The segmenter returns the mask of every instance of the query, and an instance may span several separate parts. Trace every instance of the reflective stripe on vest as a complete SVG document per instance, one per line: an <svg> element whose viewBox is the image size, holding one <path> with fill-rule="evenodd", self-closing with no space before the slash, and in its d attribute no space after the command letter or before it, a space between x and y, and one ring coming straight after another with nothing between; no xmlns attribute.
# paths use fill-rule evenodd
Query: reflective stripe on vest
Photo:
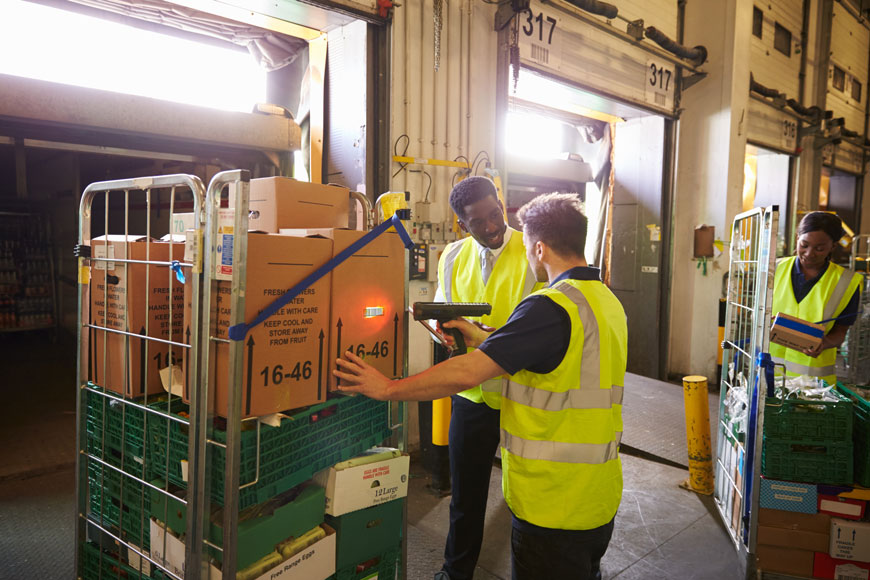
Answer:
<svg viewBox="0 0 870 580"><path fill-rule="evenodd" d="M454 243L449 245L443 255L442 260L443 267L439 281L446 302L454 302L453 295L453 276L455 261L457 255L463 247L463 243Z"/></svg>
<svg viewBox="0 0 870 580"><path fill-rule="evenodd" d="M501 445L512 454L526 459L550 461L564 463L601 464L618 458L618 439L602 444L578 443L570 443L523 439L502 430Z"/></svg>
<svg viewBox="0 0 870 580"><path fill-rule="evenodd" d="M850 276L844 271L840 276L836 286L826 304L822 318L820 320L827 320L834 317L835 310L842 300L846 292L852 281L852 276Z"/></svg>
<svg viewBox="0 0 870 580"><path fill-rule="evenodd" d="M623 401L624 386L613 386L609 389L572 389L562 392L547 391L520 384L508 379L502 396L519 404L547 411L557 411L565 409L609 409L613 405L621 405Z"/></svg>
<svg viewBox="0 0 870 580"><path fill-rule="evenodd" d="M840 315L860 285L862 275L846 270L837 264L829 263L825 272L799 304L795 297L791 277L795 262L799 258L795 256L778 260L775 275L772 314L785 313L813 323L825 320L825 334L829 332L836 322L832 319ZM772 359L785 366L788 375L803 375L820 378L831 384L836 381L835 369L836 355L836 348L826 349L815 358L778 344L770 343L769 348Z"/></svg>
<svg viewBox="0 0 870 580"><path fill-rule="evenodd" d="M536 281L525 256L522 233L512 229L511 235L495 262L492 273L486 284L482 280L478 245L471 237L449 244L443 253L439 265L439 284L446 302L489 302L492 306L491 314L477 319L486 324L497 328L504 325L519 302L535 288ZM499 377L457 394L476 403L484 402L492 408L499 409L504 380Z"/></svg>
<svg viewBox="0 0 870 580"><path fill-rule="evenodd" d="M771 359L774 363L784 365L788 373L792 373L796 375L803 375L821 378L835 373L835 365L820 367L813 367L792 362L780 357L773 357L772 355Z"/></svg>
<svg viewBox="0 0 870 580"><path fill-rule="evenodd" d="M566 280L533 295L545 295L569 315L571 326L571 339L564 357L556 369L545 375L522 370L506 381L502 399L501 434L504 498L517 517L543 527L574 530L591 529L605 524L613 518L619 505L622 489L622 474L618 451L622 433L621 415L627 346L627 331L624 310L614 295L599 281Z"/></svg>

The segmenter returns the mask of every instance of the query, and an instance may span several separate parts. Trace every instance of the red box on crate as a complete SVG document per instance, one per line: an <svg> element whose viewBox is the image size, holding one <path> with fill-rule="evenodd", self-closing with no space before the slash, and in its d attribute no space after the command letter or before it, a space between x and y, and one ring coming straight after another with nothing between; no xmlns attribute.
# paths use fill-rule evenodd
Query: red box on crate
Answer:
<svg viewBox="0 0 870 580"><path fill-rule="evenodd" d="M864 517L866 506L866 501L854 499L845 498L833 495L818 494L818 511L843 518L855 520L860 520Z"/></svg>
<svg viewBox="0 0 870 580"><path fill-rule="evenodd" d="M870 571L870 563L865 562L837 559L833 558L828 554L824 552L816 552L814 555L812 577L825 580L834 580L840 578L867 578Z"/></svg>

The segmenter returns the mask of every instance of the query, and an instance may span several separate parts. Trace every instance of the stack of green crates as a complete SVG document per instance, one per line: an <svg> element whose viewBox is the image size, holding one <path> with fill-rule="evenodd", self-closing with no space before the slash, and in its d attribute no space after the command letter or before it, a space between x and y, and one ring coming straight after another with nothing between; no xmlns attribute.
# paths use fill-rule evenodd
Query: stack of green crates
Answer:
<svg viewBox="0 0 870 580"><path fill-rule="evenodd" d="M143 580L152 578L143 571L142 572L122 562L116 555L101 551L98 546L86 541L81 547L80 556L80 577L84 580L96 580L102 578L108 580L119 578L126 580Z"/></svg>
<svg viewBox="0 0 870 580"><path fill-rule="evenodd" d="M322 487L307 486L291 504L282 504L266 514L278 498L311 479L316 472L356 456L391 436L389 404L362 397L338 396L283 418L278 427L260 425L259 438L255 422L244 422L240 445L240 485L257 479L257 483L239 490L240 526L237 546L239 570L263 557L263 546L270 553L278 542L304 533L323 521L324 496ZM89 517L126 541L148 550L151 517L156 517L178 536L186 532L186 506L180 501L123 474L128 473L162 490L169 484L172 493L183 499L187 483L182 465L188 459L188 407L178 399L154 398L148 407L179 419L171 420L86 390L86 450L117 470L87 457L89 492ZM335 579L346 580L369 577L376 572L382 577L394 577L402 528L402 500L369 509L382 511L373 529L356 530L358 517L367 517L364 510L346 515L336 526L345 530ZM215 445L211 451L210 482L213 511L224 505L226 449ZM218 546L222 543L222 529L212 524L209 539ZM226 431L215 426L213 437L219 443L226 443ZM219 563L221 552L215 550L211 554ZM366 546L364 553L357 550L356 543Z"/></svg>
<svg viewBox="0 0 870 580"><path fill-rule="evenodd" d="M86 458L87 465L89 508L87 516L123 539L145 549L149 547L150 496L145 485L139 482L136 478L146 481L151 477L146 456L144 411L135 407L117 403L99 394L86 389L86 449L89 454L104 461L106 465L90 457ZM101 390L92 384L88 386L97 390Z"/></svg>
<svg viewBox="0 0 870 580"><path fill-rule="evenodd" d="M850 485L853 480L853 445L852 441L853 407L852 402L835 391L830 392L837 400L829 401L814 401L768 397L765 404L763 438L762 473L768 478L810 483L819 483L837 485Z"/></svg>
<svg viewBox="0 0 870 580"><path fill-rule="evenodd" d="M870 487L870 401L864 398L848 386L838 383L837 389L853 401L853 434L854 456L854 482L865 487Z"/></svg>
<svg viewBox="0 0 870 580"><path fill-rule="evenodd" d="M389 404L362 397L340 396L320 404L309 407L281 420L280 427L260 425L259 475L256 428L242 430L239 485L257 480L256 484L245 487L239 491L239 508L243 509L263 502L312 478L316 472L358 455L370 447L380 444L391 435L389 420ZM169 421L168 430L165 419L158 417L148 424L150 451L155 459L152 463L153 475L158 478L167 478L172 484L182 487L187 485L182 473L181 462L187 459L188 447L187 426L175 421ZM225 448L213 447L211 477L211 494L214 504L224 505ZM215 439L220 443L226 443L226 431L215 430ZM154 404L153 408L166 411L166 402ZM173 414L187 410L177 406L173 405ZM254 422L247 422L247 426L254 427Z"/></svg>

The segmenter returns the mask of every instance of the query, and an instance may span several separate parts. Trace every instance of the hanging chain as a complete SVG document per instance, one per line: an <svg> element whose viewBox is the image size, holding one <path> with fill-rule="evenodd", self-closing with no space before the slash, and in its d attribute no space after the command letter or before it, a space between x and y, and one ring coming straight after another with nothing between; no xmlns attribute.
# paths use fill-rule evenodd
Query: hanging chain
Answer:
<svg viewBox="0 0 870 580"><path fill-rule="evenodd" d="M441 36L443 20L443 0L433 0L434 30L434 69L437 73L440 67L441 47Z"/></svg>
<svg viewBox="0 0 870 580"><path fill-rule="evenodd" d="M511 37L509 50L510 64L512 68L513 91L516 92L519 78L520 68L519 28L518 18L514 17L511 23Z"/></svg>

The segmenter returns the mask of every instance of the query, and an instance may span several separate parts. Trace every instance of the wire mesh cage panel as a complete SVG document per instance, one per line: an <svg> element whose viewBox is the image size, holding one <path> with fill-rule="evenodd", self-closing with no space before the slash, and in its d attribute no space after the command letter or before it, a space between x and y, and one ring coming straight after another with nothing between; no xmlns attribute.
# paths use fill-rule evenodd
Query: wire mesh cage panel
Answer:
<svg viewBox="0 0 870 580"><path fill-rule="evenodd" d="M757 208L736 216L732 228L730 246L730 259L723 350L723 370L721 379L714 495L717 508L738 550L748 554L752 549L755 514L751 508L757 488L760 454L758 395L756 380L759 353L766 351L769 330L768 317L773 290L776 230L778 207Z"/></svg>
<svg viewBox="0 0 870 580"><path fill-rule="evenodd" d="M290 558L303 558L301 540L323 524L323 493L307 487L315 472L351 458L386 441L406 452L407 405L328 393L321 375L331 353L317 351L317 368L306 362L282 371L253 369L253 335L248 331L262 322L267 336L272 336L280 301L297 315L302 309L286 287L288 276L268 277L267 306L246 302L246 292L262 281L247 263L316 269L321 277L330 271L315 257L289 252L270 258L249 252L248 217L250 172L237 170L216 174L206 189L195 177L180 175L96 183L84 190L80 220L80 310L77 493L78 498L77 567L80 578L154 578L181 579L255 577ZM311 377L307 390L316 386L317 399L256 414L250 408L253 384L268 394L267 384ZM329 245L323 261L330 262L332 243L303 237L273 236L269 245ZM401 553L387 555L383 570L404 569L406 505L402 503ZM267 530L268 542L258 535L278 508L284 516L280 528ZM314 282L305 277L292 291L305 292ZM405 258L404 304L397 305L407 312L407 262ZM407 341L403 341L401 365L407 373ZM384 223L366 236L376 237L388 227ZM284 356L301 356L295 343ZM329 344L320 325L319 345ZM328 290L319 297L329 305ZM245 319L256 309L256 321Z"/></svg>
<svg viewBox="0 0 870 580"><path fill-rule="evenodd" d="M190 415L182 419L170 412L181 407L181 385L197 393L199 384L195 373L184 374L181 369L197 367L199 331L195 314L184 315L185 296L198 313L200 270L194 255L185 255L185 230L199 232L205 188L197 177L181 174L94 183L86 188L81 198L77 252L79 259L79 328L77 378L78 396L76 569L81 578L150 578L155 566L150 538L151 493L169 493L153 483L154 462L165 460L151 453L147 430L156 422L182 422L190 427ZM178 227L173 218L184 213L186 226ZM157 401L167 406L165 411L154 408ZM179 577L166 572L168 578Z"/></svg>
<svg viewBox="0 0 870 580"><path fill-rule="evenodd" d="M870 306L870 259L870 235L863 234L854 237L852 243L852 250L850 256L850 270L862 274L860 301L857 318L850 328L845 340L839 349L836 364L836 372L838 379L845 383L856 384L867 384L870 380Z"/></svg>

